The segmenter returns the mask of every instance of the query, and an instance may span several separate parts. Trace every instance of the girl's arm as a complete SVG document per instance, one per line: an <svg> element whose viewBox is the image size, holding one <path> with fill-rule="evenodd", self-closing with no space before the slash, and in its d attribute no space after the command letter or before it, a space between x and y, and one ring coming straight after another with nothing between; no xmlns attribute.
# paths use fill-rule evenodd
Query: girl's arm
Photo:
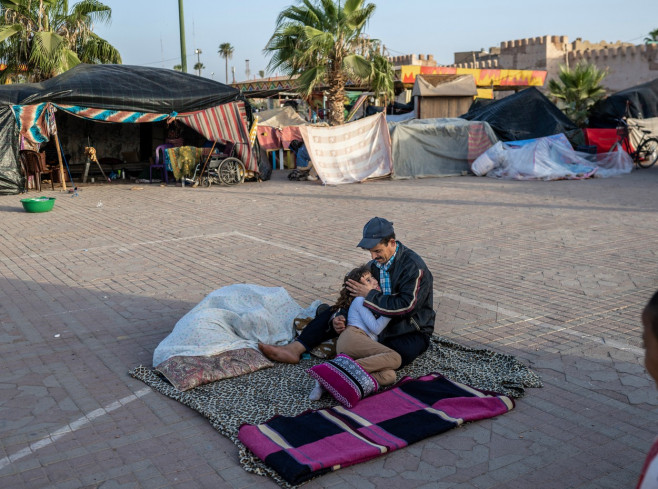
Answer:
<svg viewBox="0 0 658 489"><path fill-rule="evenodd" d="M372 312L364 306L364 297L356 297L352 302L349 309L348 320L348 325L351 325L365 328L367 332L377 335L387 326L391 318L383 316L376 318Z"/></svg>

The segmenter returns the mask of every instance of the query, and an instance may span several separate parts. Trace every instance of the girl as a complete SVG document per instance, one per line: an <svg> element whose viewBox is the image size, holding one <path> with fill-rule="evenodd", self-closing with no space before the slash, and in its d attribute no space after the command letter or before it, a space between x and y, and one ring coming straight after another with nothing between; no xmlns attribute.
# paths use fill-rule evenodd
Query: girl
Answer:
<svg viewBox="0 0 658 489"><path fill-rule="evenodd" d="M382 386L392 385L396 379L395 369L399 368L401 364L401 357L397 352L377 342L377 336L386 326L391 319L383 316L376 318L372 312L364 306L364 297L352 297L346 286L348 280L355 280L379 290L379 284L371 274L369 266L363 265L353 270L346 275L336 304L332 307L332 311L348 310L346 329L340 333L336 345L336 352L345 354L352 358ZM324 391L318 382L309 396L313 401L319 399Z"/></svg>

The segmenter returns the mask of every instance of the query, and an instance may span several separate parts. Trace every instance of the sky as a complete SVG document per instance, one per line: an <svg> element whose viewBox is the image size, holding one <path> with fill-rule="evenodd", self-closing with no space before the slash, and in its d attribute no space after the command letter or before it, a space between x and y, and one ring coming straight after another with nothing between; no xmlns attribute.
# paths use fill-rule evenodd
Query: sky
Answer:
<svg viewBox="0 0 658 489"><path fill-rule="evenodd" d="M479 0L370 0L377 7L365 31L372 38L381 40L391 56L409 54L432 54L439 64L452 64L454 52L488 50L504 41L549 35L565 35L570 42L578 38L592 42L619 41L641 44L650 31L658 28L658 8L655 0L603 0L593 1L573 0L527 1L510 3ZM184 0L185 35L188 72L194 72L193 67L198 60L206 66L200 75L222 82L226 82L225 61L217 54L220 43L229 42L234 48L234 55L228 62L228 82L232 81L231 71L234 66L236 82L246 80L246 60L249 60L250 78L258 77L259 70L266 70L269 59L262 51L274 31L278 13L296 0ZM124 64L171 68L180 63L180 48L178 0L103 0L112 10L111 24L96 25L95 32L119 49ZM266 72L268 76L280 74Z"/></svg>

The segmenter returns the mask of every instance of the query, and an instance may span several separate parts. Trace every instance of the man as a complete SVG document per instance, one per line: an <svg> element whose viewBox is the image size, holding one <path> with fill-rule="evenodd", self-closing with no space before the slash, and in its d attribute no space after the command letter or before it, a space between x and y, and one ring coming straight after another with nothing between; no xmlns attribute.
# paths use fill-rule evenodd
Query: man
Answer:
<svg viewBox="0 0 658 489"><path fill-rule="evenodd" d="M370 265L372 274L377 280L383 290L379 291L357 281L348 281L348 288L353 295L365 297L364 305L376 314L391 317L389 324L379 335L379 342L399 353L402 359L401 366L407 365L428 348L431 335L434 329L435 313L433 309L433 277L423 260L414 252L396 240L393 224L386 219L375 217L364 226L362 239L357 246L369 250L372 258ZM269 359L286 363L298 363L302 354L324 341L340 334L345 328L346 311L339 310L333 313L328 308L317 314L316 318L307 325L296 340L284 346L258 344L260 349Z"/></svg>

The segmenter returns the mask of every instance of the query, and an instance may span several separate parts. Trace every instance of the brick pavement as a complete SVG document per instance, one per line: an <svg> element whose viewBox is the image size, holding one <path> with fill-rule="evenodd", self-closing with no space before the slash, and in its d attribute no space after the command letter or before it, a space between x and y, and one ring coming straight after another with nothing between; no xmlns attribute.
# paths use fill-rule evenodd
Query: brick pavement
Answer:
<svg viewBox="0 0 658 489"><path fill-rule="evenodd" d="M331 300L345 270L368 259L355 245L365 219L378 214L394 220L399 238L423 256L435 274L437 331L461 343L517 355L541 374L546 387L530 390L511 413L496 419L474 423L367 463L332 473L309 483L307 488L633 488L646 452L657 431L658 395L642 364L639 312L658 285L658 167L620 178L571 182L508 182L472 177L377 182L326 188L311 182L289 182L280 171L267 183L200 189L121 184L86 186L74 197L45 190L58 198L54 211L44 214L24 214L17 196L1 196L0 309L0 488L271 488L276 484L240 469L235 447L195 412L155 392L126 374L139 363L149 364L153 350L178 319L210 291L235 282L283 285L304 307L315 299Z"/></svg>

